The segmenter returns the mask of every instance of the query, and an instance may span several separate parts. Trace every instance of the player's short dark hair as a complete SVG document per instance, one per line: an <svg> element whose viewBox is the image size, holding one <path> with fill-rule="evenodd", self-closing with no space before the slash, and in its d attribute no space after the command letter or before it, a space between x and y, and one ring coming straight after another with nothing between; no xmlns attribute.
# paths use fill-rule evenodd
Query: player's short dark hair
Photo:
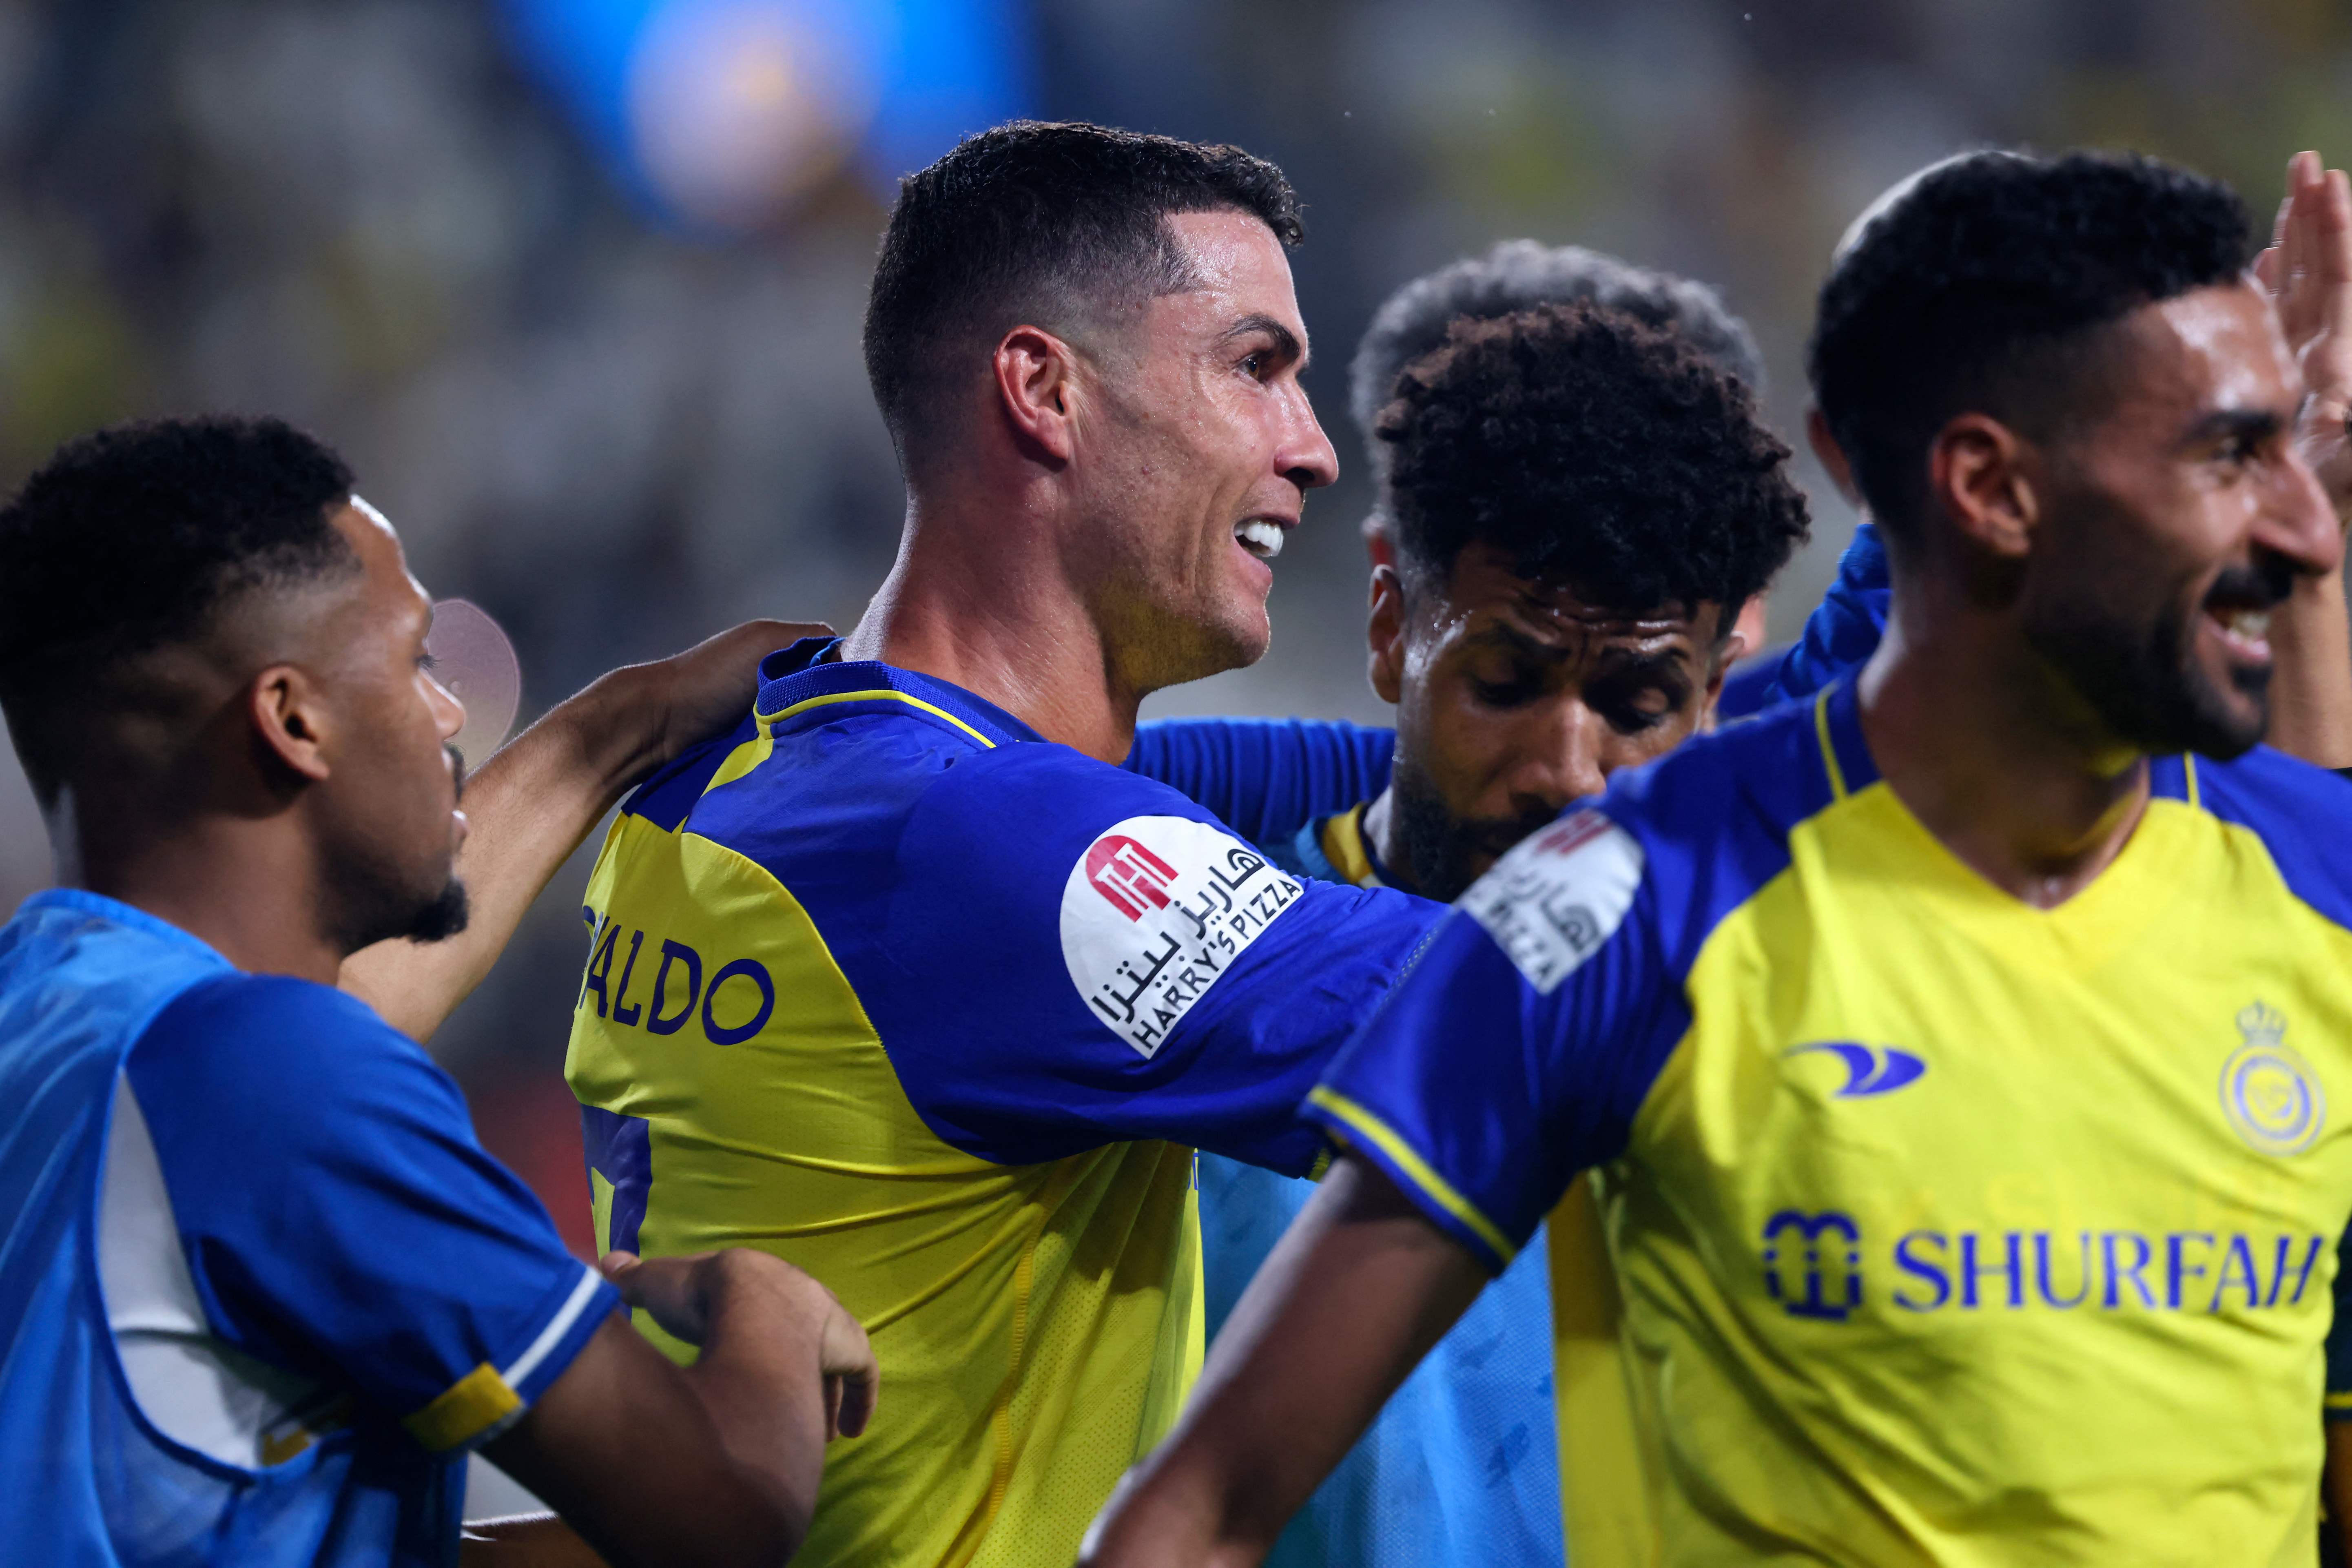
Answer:
<svg viewBox="0 0 2352 1568"><path fill-rule="evenodd" d="M1981 411L2042 440L2098 404L2089 396L2099 331L2142 306L2236 279L2249 261L2249 223L2242 201L2224 184L2145 156L2074 153L2054 158L1989 151L1956 159L1929 170L1863 223L1824 281L1807 357L1815 397L1873 512L1900 539L1910 532L1926 489L1926 454L1937 432L1959 413Z"/></svg>
<svg viewBox="0 0 2352 1568"><path fill-rule="evenodd" d="M1609 310L1580 304L1540 307L1492 320L1455 321L1442 347L1406 366L1374 429L1394 453L1391 478L1401 559L1412 574L1448 574L1463 549L1475 542L1507 552L1522 575L1565 584L1589 602L1633 612L1712 602L1729 611L1763 589L1809 532L1808 506L1786 471L1790 449L1761 424L1748 388L1678 336Z"/></svg>
<svg viewBox="0 0 2352 1568"><path fill-rule="evenodd" d="M134 422L67 442L0 510L0 700L28 774L44 796L53 794L70 752L65 728L79 716L103 717L123 667L143 654L203 637L226 602L251 589L359 570L358 558L331 522L332 510L352 496L352 474L324 444L275 418L199 417Z"/></svg>
<svg viewBox="0 0 2352 1568"><path fill-rule="evenodd" d="M1642 267L1578 246L1548 246L1525 238L1500 241L1483 256L1465 258L1406 283L1381 303L1361 339L1349 369L1349 408L1377 468L1387 454L1372 428L1403 367L1441 345L1456 320L1494 318L1547 304L1591 303L1680 333L1703 355L1742 381L1759 398L1765 390L1765 365L1748 325L1729 310L1717 290L1705 283Z"/></svg>
<svg viewBox="0 0 2352 1568"><path fill-rule="evenodd" d="M1305 237L1297 196L1278 167L1234 146L1203 144L1085 124L1023 121L979 133L902 182L881 246L865 324L863 351L875 397L901 450L931 416L939 393L971 374L978 359L1024 320L1057 331L1094 309L1179 292L1193 281L1165 220L1187 213L1235 209L1261 219L1286 246Z"/></svg>

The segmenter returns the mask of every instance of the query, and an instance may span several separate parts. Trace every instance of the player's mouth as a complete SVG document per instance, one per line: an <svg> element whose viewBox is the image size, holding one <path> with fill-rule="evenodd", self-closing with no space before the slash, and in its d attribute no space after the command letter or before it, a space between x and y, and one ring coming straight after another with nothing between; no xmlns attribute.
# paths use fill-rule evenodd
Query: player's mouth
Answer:
<svg viewBox="0 0 2352 1568"><path fill-rule="evenodd" d="M2273 657L2268 638L2271 611L2245 606L2221 608L2209 605L2205 613L2224 648L2239 662L2248 664L2268 664Z"/></svg>
<svg viewBox="0 0 2352 1568"><path fill-rule="evenodd" d="M2227 656L2240 666L2268 667L2273 656L2269 638L2272 614L2290 591L2291 584L2279 570L2263 570L2268 563L2226 568L2203 599L2202 618Z"/></svg>
<svg viewBox="0 0 2352 1568"><path fill-rule="evenodd" d="M1265 518L1252 518L1234 524L1234 537L1241 548L1260 561L1271 561L1282 552L1286 530L1285 525Z"/></svg>

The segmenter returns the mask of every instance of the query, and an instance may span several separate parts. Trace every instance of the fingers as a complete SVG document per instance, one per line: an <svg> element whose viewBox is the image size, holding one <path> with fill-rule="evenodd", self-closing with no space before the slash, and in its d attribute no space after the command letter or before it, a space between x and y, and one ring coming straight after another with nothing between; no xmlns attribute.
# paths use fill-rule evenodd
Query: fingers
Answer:
<svg viewBox="0 0 2352 1568"><path fill-rule="evenodd" d="M820 1337L820 1369L826 1378L829 1436L856 1436L867 1427L878 1400L878 1369L866 1331L836 1302L829 1302L830 1312Z"/></svg>
<svg viewBox="0 0 2352 1568"><path fill-rule="evenodd" d="M615 1249L604 1253L597 1261L596 1266L603 1276L618 1289L625 1303L634 1308L642 1304L639 1299L640 1289L635 1277L642 1266L637 1255L625 1250Z"/></svg>

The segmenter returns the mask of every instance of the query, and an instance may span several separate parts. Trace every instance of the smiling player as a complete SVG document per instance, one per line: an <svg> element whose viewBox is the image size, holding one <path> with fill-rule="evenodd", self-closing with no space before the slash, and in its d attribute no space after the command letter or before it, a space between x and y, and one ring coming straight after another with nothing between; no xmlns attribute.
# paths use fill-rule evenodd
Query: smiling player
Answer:
<svg viewBox="0 0 2352 1568"><path fill-rule="evenodd" d="M1243 1304L1182 1428L1107 1517L1093 1562L1249 1563L1373 1409L1583 1167L1600 1166L1622 1211L1619 1247L1650 1423L1664 1446L1665 1562L2308 1562L2319 1445L2310 1409L2326 1320L2324 1257L2352 1207L2352 1142L2325 1108L2352 1088L2352 869L2336 834L2352 794L2327 774L2263 750L2270 611L2339 563L2340 532L2302 451L2343 468L2347 345L2327 316L2296 339L2312 396L2245 262L2243 212L2221 188L2145 161L1980 155L1936 170L1875 217L1825 285L1812 354L1822 407L1888 539L1896 590L1889 637L1860 681L1690 746L1513 851L1480 883L1314 1100L1348 1153ZM2348 203L2339 176L2326 196L2338 244Z"/></svg>
<svg viewBox="0 0 2352 1568"><path fill-rule="evenodd" d="M868 1330L892 1401L890 1421L832 1459L804 1559L816 1564L1066 1563L1119 1472L1167 1430L1197 1368L1202 1342L1193 1147L1305 1173L1319 1147L1294 1108L1440 913L1400 893L1296 880L1174 791L1120 770L1143 695L1263 655L1271 556L1337 463L1298 381L1308 351L1285 250L1300 237L1295 195L1276 169L1243 153L1087 127L1018 124L980 135L906 182L885 238L866 328L868 369L904 466L909 501L898 562L853 636L770 658L754 716L735 737L656 775L615 824L588 891L594 925L566 1071L583 1109L604 1241L656 1256L742 1242L822 1272Z"/></svg>

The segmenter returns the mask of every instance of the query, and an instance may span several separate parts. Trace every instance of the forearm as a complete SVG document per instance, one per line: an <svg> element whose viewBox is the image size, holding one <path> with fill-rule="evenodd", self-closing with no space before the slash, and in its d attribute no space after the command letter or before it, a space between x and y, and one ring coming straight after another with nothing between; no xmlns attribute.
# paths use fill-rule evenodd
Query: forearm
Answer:
<svg viewBox="0 0 2352 1568"><path fill-rule="evenodd" d="M1365 1429L1391 1394L1473 1300L1486 1277L1472 1256L1425 1221L1380 1173L1352 1158L1340 1160L1244 1293L1223 1331L1177 1431L1122 1486L1097 1526L1083 1561L1098 1568L1251 1568Z"/></svg>
<svg viewBox="0 0 2352 1568"><path fill-rule="evenodd" d="M664 743L663 710L652 687L662 679L660 666L635 666L611 672L551 710L468 776L462 799L470 828L456 866L468 890L469 921L463 933L436 943L386 941L352 954L342 966L341 983L404 1032L423 1041L486 976L538 894L625 789L657 762Z"/></svg>
<svg viewBox="0 0 2352 1568"><path fill-rule="evenodd" d="M726 1273L726 1289L713 1295L699 1357L685 1376L738 1468L791 1523L795 1541L805 1535L821 1480L827 1438L826 1392L819 1341L824 1316L820 1288L804 1277L782 1280L771 1272L739 1267Z"/></svg>
<svg viewBox="0 0 2352 1568"><path fill-rule="evenodd" d="M2270 743L2288 753L2329 769L2352 767L2352 616L2348 616L2341 570L2324 578L2298 580L2288 600L2273 612L2269 633L2275 660L2271 696Z"/></svg>
<svg viewBox="0 0 2352 1568"><path fill-rule="evenodd" d="M461 1536L458 1558L459 1568L608 1568L604 1559L555 1514L550 1512L467 1522Z"/></svg>

